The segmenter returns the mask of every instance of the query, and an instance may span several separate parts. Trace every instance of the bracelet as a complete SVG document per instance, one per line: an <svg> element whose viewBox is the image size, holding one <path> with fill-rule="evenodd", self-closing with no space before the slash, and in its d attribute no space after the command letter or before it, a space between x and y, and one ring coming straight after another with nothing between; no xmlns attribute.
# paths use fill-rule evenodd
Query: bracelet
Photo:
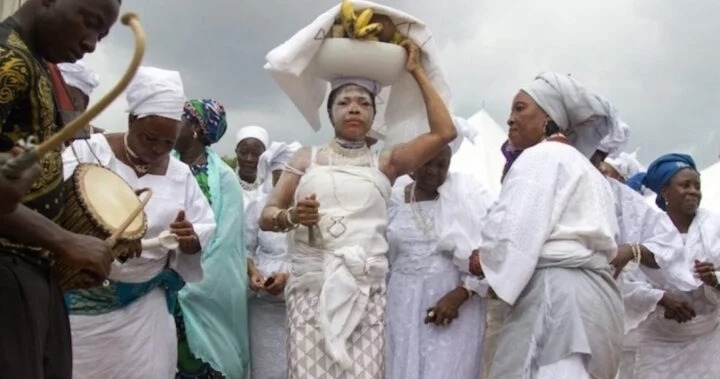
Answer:
<svg viewBox="0 0 720 379"><path fill-rule="evenodd" d="M631 244L631 248L633 255L633 260L636 262L634 263L640 264L641 258L641 249L639 244L637 243L633 243L635 244Z"/></svg>
<svg viewBox="0 0 720 379"><path fill-rule="evenodd" d="M292 211L295 210L295 207L290 207L292 208L287 209L285 213L286 213L286 221L288 226L289 226L288 230L295 229L299 226L299 223L296 223L292 221L291 216Z"/></svg>

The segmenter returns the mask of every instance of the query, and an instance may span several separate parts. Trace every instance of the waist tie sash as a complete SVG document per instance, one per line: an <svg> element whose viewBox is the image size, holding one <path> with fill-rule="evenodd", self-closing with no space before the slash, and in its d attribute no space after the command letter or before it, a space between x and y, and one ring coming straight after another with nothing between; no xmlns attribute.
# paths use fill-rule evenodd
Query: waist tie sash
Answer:
<svg viewBox="0 0 720 379"><path fill-rule="evenodd" d="M95 287L87 289L78 289L67 291L64 296L68 312L72 315L96 315L108 313L126 307L149 293L156 288L161 288L165 290L168 313L173 314L177 301L178 291L186 284L177 272L170 269L166 269L148 281L140 283L129 283L110 280L110 285L103 287Z"/></svg>
<svg viewBox="0 0 720 379"><path fill-rule="evenodd" d="M388 268L387 259L383 256L374 256L368 257L365 249L359 246L349 246L333 251L326 251L324 256L323 269L324 282L319 295L318 310L318 320L319 326L325 340L325 344L328 355L344 369L351 367L353 362L347 350L346 342L365 314L369 299L371 285L383 280Z"/></svg>

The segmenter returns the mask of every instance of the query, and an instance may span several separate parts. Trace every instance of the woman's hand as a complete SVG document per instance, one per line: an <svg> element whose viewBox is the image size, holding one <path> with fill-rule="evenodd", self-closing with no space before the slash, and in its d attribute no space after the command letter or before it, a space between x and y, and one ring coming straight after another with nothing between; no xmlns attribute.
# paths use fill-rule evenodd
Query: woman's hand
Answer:
<svg viewBox="0 0 720 379"><path fill-rule="evenodd" d="M248 276L250 289L255 292L259 292L264 289L264 285L265 279L260 271L253 267L248 267Z"/></svg>
<svg viewBox="0 0 720 379"><path fill-rule="evenodd" d="M272 283L264 288L267 292L273 295L277 295L283 292L287 281L288 275L287 273L274 273L270 276L273 280Z"/></svg>
<svg viewBox="0 0 720 379"><path fill-rule="evenodd" d="M679 323L683 323L689 321L697 315L690 304L686 302L677 300L666 293L657 304L661 306L665 309L664 317L667 319L674 319Z"/></svg>
<svg viewBox="0 0 720 379"><path fill-rule="evenodd" d="M613 275L616 280L622 271L627 264L634 259L634 256L631 245L628 244L618 245L617 253L615 257L610 263L615 269L614 275Z"/></svg>
<svg viewBox="0 0 720 379"><path fill-rule="evenodd" d="M319 221L319 204L316 200L316 194L311 194L311 195L302 200L298 201L295 207L290 214L291 221L296 224L301 224L308 227L317 224Z"/></svg>
<svg viewBox="0 0 720 379"><path fill-rule="evenodd" d="M702 262L695 259L694 266L694 276L699 279L705 284L714 288L718 288L719 283L715 272L716 271L713 263L709 262Z"/></svg>
<svg viewBox="0 0 720 379"><path fill-rule="evenodd" d="M176 236L181 251L186 254L195 254L200 252L201 248L198 236L195 232L192 223L186 220L184 211L180 211L174 221L170 225L170 232Z"/></svg>
<svg viewBox="0 0 720 379"><path fill-rule="evenodd" d="M477 250L473 250L470 256L469 271L474 275L478 276L482 276L484 275L482 270L481 263L479 259L479 250L475 249Z"/></svg>
<svg viewBox="0 0 720 379"><path fill-rule="evenodd" d="M408 39L399 44L406 50L407 54L406 69L409 73L413 74L423 69L421 62L421 50L419 46L414 42Z"/></svg>
<svg viewBox="0 0 720 379"><path fill-rule="evenodd" d="M425 324L433 323L439 326L444 325L448 325L459 316L459 308L463 303L469 299L469 292L464 287L458 286L440 299L435 306L427 310L426 317L424 321Z"/></svg>

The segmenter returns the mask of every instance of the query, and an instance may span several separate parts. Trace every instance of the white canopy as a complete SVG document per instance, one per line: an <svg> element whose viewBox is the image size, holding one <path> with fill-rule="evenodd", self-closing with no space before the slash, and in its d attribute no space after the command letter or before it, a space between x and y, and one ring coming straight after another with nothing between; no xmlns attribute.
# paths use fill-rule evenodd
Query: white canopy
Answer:
<svg viewBox="0 0 720 379"><path fill-rule="evenodd" d="M496 196L500 193L502 170L505 163L505 159L500 149L507 137L504 130L483 108L467 120L469 124L476 128L478 134L473 144L465 140L458 151L454 156L450 170L454 172L461 171L474 174L480 180L489 192Z"/></svg>

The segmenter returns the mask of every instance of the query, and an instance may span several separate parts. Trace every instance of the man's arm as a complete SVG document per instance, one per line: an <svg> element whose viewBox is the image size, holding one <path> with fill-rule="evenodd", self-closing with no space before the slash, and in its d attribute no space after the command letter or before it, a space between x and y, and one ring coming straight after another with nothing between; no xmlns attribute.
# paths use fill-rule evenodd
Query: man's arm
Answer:
<svg viewBox="0 0 720 379"><path fill-rule="evenodd" d="M12 237L13 240L25 243L32 243L33 246L41 247L55 253L63 251L66 246L68 241L72 238L72 233L66 230L47 218L21 204L11 213L0 215L0 224L4 226L0 230L0 236L7 237Z"/></svg>

